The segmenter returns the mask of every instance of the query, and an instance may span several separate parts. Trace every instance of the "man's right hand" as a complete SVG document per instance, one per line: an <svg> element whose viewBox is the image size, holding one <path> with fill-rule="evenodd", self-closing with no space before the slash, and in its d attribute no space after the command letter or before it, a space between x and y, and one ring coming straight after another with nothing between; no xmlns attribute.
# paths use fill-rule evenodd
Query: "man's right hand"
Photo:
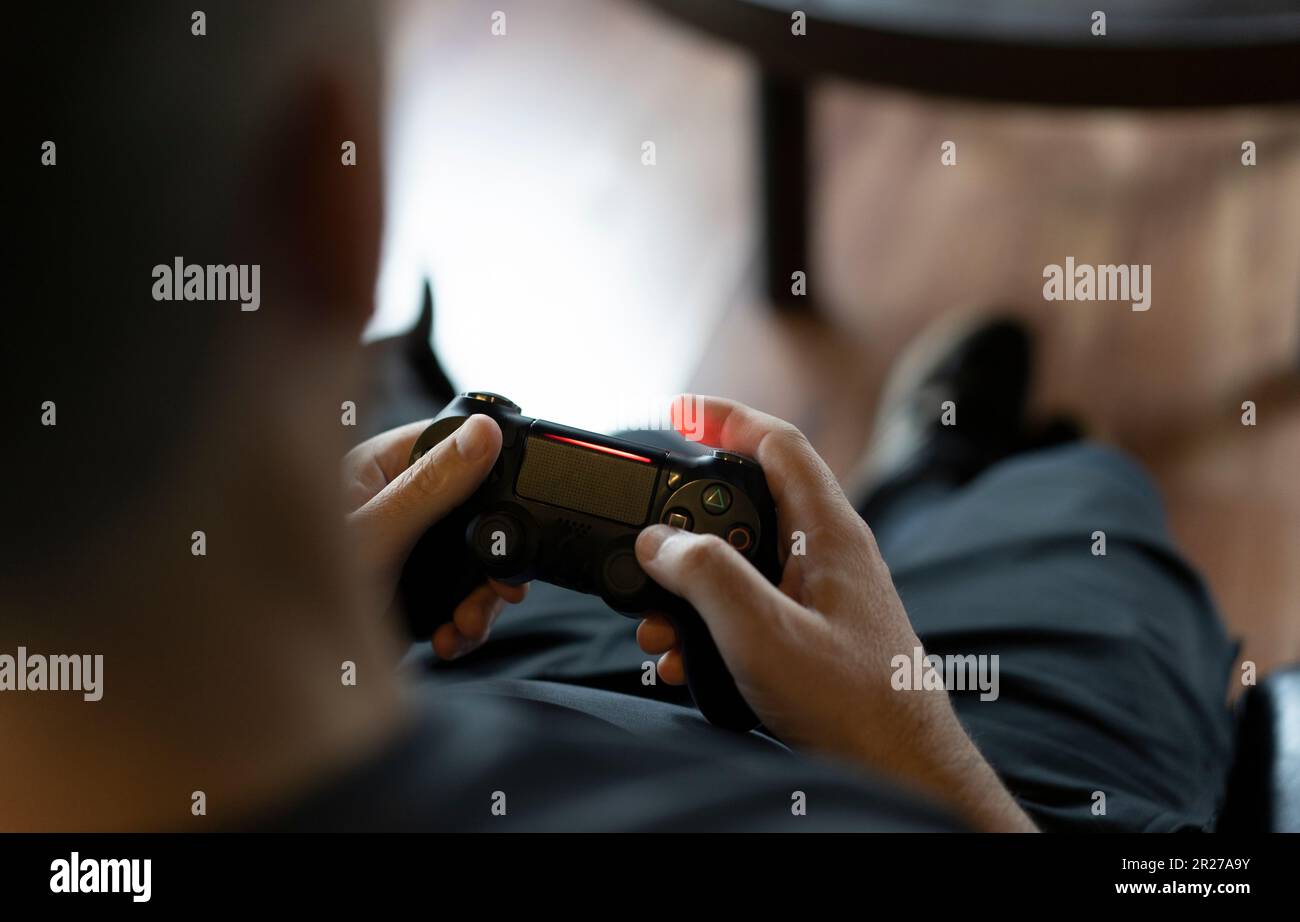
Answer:
<svg viewBox="0 0 1300 922"><path fill-rule="evenodd" d="M804 555L786 554L781 585L775 588L733 548L720 539L659 525L644 529L636 545L637 556L646 572L665 588L687 599L704 619L740 691L766 727L790 745L846 759L945 800L978 829L1033 830L1032 825L961 728L945 690L894 690L892 658L903 653L910 661L919 644L870 529L847 500L828 467L794 425L722 399L686 397L702 405L705 443L754 457L763 468L778 510L778 526L783 544L802 532ZM684 682L683 661L672 624L662 615L650 614L639 625L638 640L645 652L662 655L659 667L665 682Z"/></svg>

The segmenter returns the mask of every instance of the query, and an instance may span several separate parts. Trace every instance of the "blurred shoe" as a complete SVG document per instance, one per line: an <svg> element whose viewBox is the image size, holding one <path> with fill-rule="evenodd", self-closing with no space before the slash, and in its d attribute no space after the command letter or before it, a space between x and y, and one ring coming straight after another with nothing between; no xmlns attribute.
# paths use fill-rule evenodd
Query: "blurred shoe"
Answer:
<svg viewBox="0 0 1300 922"><path fill-rule="evenodd" d="M906 349L888 379L869 448L853 485L860 508L883 492L896 490L918 479L939 480L954 486L964 484L993 463L1026 447L1030 441L1025 412L1032 379L1033 339L1024 323L1008 316L958 315L940 320Z"/></svg>

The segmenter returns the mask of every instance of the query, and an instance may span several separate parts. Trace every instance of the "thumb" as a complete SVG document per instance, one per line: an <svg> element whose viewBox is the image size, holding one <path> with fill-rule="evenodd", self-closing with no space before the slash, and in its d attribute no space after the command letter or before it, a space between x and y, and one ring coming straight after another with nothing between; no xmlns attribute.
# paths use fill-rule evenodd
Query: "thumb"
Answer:
<svg viewBox="0 0 1300 922"><path fill-rule="evenodd" d="M375 559L399 565L422 534L468 498L484 480L499 454L502 436L498 425L485 415L472 415L454 432L399 474L363 506L350 515L350 521Z"/></svg>
<svg viewBox="0 0 1300 922"><path fill-rule="evenodd" d="M719 649L732 666L736 660L745 660L750 644L759 643L767 628L782 618L792 603L737 551L717 536L696 534L666 525L654 525L641 532L636 543L637 558L645 572L665 589L687 600L701 615Z"/></svg>

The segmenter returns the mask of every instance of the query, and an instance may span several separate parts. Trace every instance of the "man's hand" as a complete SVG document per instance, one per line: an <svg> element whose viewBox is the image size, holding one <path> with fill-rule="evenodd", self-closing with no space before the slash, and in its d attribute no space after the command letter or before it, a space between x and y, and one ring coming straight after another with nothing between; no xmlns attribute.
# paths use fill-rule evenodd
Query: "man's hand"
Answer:
<svg viewBox="0 0 1300 922"><path fill-rule="evenodd" d="M501 434L498 425L486 416L473 415L455 433L428 452L408 469L406 463L414 443L429 422L417 422L380 434L352 449L343 460L344 490L348 526L371 583L385 605L393 599L401 569L414 544L426 530L467 499L486 477L500 452ZM520 602L528 586L511 586L490 580L473 591L456 607L451 620L439 626L431 639L435 652L445 660L461 656L483 643L506 602Z"/></svg>
<svg viewBox="0 0 1300 922"><path fill-rule="evenodd" d="M847 759L946 801L979 829L1032 830L1032 825L961 728L945 691L897 691L891 686L892 658L920 647L870 529L850 505L829 469L798 430L790 424L727 400L687 397L703 401L704 442L754 457L762 466L777 506L784 570L779 588L771 585L740 553L720 539L659 525L644 529L635 548L645 572L667 589L687 599L704 619L743 696L770 730L791 745ZM660 655L659 674L670 683L684 682L682 655L671 622L654 613L641 621L637 636L643 651ZM793 532L804 533L804 556L786 556Z"/></svg>

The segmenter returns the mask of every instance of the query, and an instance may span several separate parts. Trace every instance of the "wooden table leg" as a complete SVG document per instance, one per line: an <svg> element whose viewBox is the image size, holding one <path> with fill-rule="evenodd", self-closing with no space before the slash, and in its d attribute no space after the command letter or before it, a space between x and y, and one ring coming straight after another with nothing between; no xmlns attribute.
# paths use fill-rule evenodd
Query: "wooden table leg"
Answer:
<svg viewBox="0 0 1300 922"><path fill-rule="evenodd" d="M805 81L763 69L760 74L759 90L762 202L765 287L773 304L781 310L811 311L814 287L809 265L809 227L808 86ZM803 297L792 294L792 274L796 271L805 272L807 292Z"/></svg>

